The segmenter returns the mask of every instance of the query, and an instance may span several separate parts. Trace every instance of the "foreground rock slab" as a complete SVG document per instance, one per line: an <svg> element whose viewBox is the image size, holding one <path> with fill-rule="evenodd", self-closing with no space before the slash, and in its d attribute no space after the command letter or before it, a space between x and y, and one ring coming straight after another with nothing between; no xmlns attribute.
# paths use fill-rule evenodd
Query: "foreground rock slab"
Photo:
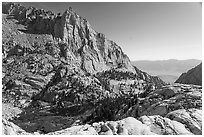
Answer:
<svg viewBox="0 0 204 137"><path fill-rule="evenodd" d="M140 117L139 121L140 119L142 122L143 123L149 127L150 127L150 130L156 134L165 135L192 135L192 133L187 129L186 129L184 125L177 121L171 120L167 118L157 115L153 116L144 116Z"/></svg>
<svg viewBox="0 0 204 137"><path fill-rule="evenodd" d="M183 109L174 111L169 113L166 117L179 122L181 123L190 130L193 134L200 135L202 134L202 110L195 109L193 108L194 109L189 109L187 110Z"/></svg>

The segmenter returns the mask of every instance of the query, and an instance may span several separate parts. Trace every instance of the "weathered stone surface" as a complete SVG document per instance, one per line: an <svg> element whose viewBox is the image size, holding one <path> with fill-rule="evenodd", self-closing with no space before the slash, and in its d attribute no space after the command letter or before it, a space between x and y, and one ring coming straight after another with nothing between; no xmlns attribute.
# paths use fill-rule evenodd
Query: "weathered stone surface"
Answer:
<svg viewBox="0 0 204 137"><path fill-rule="evenodd" d="M169 113L168 113L166 117L172 120L178 121L179 122L185 125L185 127L189 129L193 134L201 135L202 133L202 110L200 110L192 108L193 109L186 109L186 110L184 109L176 110Z"/></svg>
<svg viewBox="0 0 204 137"><path fill-rule="evenodd" d="M82 69L83 69L90 73L93 73L109 69L111 66L114 67L119 67L121 63L122 65L123 63L122 67L129 71L134 72L134 69L130 63L130 61L127 56L123 53L121 49L117 44L112 41L108 40L103 34L98 33L94 30L92 28L88 21L85 19L83 19L71 10L67 10L62 16L58 24L55 25L55 29L61 31L57 31L54 35L55 35L60 38L63 42L67 44L67 48L73 52L74 52L76 56L80 57L83 63L82 64ZM111 64L109 66L107 60L111 60Z"/></svg>
<svg viewBox="0 0 204 137"><path fill-rule="evenodd" d="M201 109L202 105L202 91L199 86L185 85L184 83L183 85L175 84L176 85L172 85L161 88L151 92L149 95L147 95L145 99L141 100L139 104L140 104L139 110L138 112L140 116L145 115L159 115L164 116L170 112L175 110L185 108L185 109L194 108Z"/></svg>
<svg viewBox="0 0 204 137"><path fill-rule="evenodd" d="M155 116L143 116L139 118L140 121L149 127L150 127L150 130L156 134L163 135L192 135L192 133L186 129L184 125L179 122L173 120L167 119L169 118L162 117L158 115L153 115Z"/></svg>
<svg viewBox="0 0 204 137"><path fill-rule="evenodd" d="M7 121L9 120L2 119L2 134L5 135L31 135L16 125L11 122Z"/></svg>
<svg viewBox="0 0 204 137"><path fill-rule="evenodd" d="M97 123L94 123L93 126L88 125L80 126L75 126L61 131L57 131L49 134L56 135L56 134L65 135L69 134L69 135L73 134L76 135L81 134L86 135L98 135L96 134L103 135L154 135L154 133L150 131L149 127L132 117L129 117L115 122L111 121L107 121L106 123L101 122Z"/></svg>
<svg viewBox="0 0 204 137"><path fill-rule="evenodd" d="M48 135L98 135L98 134L95 130L94 128L89 125L86 125L82 126L74 126L70 128L69 128L59 131L49 133Z"/></svg>
<svg viewBox="0 0 204 137"><path fill-rule="evenodd" d="M199 65L194 68L193 68L187 72L186 73L182 73L180 77L174 82L176 83L191 84L198 85L202 85L202 63L199 64Z"/></svg>
<svg viewBox="0 0 204 137"><path fill-rule="evenodd" d="M147 126L143 124L139 121L132 117L129 117L124 119L120 121L119 122L119 126L122 128L126 129L128 133L128 135L153 135L155 134L151 132L148 126Z"/></svg>

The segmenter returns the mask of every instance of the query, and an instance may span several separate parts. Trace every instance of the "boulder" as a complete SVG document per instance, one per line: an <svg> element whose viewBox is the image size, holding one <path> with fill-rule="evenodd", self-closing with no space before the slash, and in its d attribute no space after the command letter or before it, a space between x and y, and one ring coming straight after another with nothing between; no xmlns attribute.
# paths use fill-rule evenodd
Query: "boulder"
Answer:
<svg viewBox="0 0 204 137"><path fill-rule="evenodd" d="M155 134L164 135L192 135L192 133L187 129L186 129L184 125L179 122L173 120L167 119L169 118L162 117L158 115L155 115L151 116L143 116L138 119L141 121L141 122L149 127L150 127L151 132L154 132Z"/></svg>
<svg viewBox="0 0 204 137"><path fill-rule="evenodd" d="M166 115L166 117L172 120L177 121L181 123L193 133L193 134L200 135L202 134L202 110L200 110L192 108L193 109L186 109L188 110L182 109L176 110L171 112Z"/></svg>
<svg viewBox="0 0 204 137"><path fill-rule="evenodd" d="M123 119L119 121L118 122L119 127L118 128L122 129L119 131L123 132L121 134L126 132L127 133L129 134L127 135L154 135L154 133L149 130L151 129L147 126L143 124L141 123L143 122L141 122L136 119L132 117L128 117L128 118Z"/></svg>

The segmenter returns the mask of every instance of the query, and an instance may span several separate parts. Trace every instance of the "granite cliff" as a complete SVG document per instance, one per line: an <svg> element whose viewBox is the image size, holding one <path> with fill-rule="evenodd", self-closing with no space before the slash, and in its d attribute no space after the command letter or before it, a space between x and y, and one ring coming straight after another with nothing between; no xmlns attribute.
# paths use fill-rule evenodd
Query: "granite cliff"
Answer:
<svg viewBox="0 0 204 137"><path fill-rule="evenodd" d="M83 18L78 15L70 8L62 14L55 15L50 11L46 11L42 9L37 9L32 7L28 8L28 9L20 5L17 5L13 3L6 3L3 9L3 13L8 14L10 17L18 20L20 24L26 25L26 29L22 31L27 32L41 34L51 34L56 41L62 43L61 49L61 56L67 59L70 53L68 52L72 52L75 58L79 60L81 65L81 69L82 69L89 73L94 73L107 70L111 68L122 68L126 70L126 71L135 72L133 67L130 62L129 58L125 55L120 47L114 42L106 38L104 34L99 33L94 30L86 19Z"/></svg>
<svg viewBox="0 0 204 137"><path fill-rule="evenodd" d="M55 90L56 84L61 85L67 94L67 85L64 85L64 81L69 81L71 84L74 78L78 76L77 81L81 81L77 86L82 87L90 91L86 84L85 79L89 79L89 82L94 81L95 85L98 85L100 92L104 93L104 87L111 86L111 83L105 85L97 83L98 75L103 75L103 73L110 73L107 75L111 75L112 70L116 71L118 76L123 75L128 75L126 79L128 81L132 80L138 83L140 79L144 82L143 88L150 83L156 87L160 87L166 84L160 79L149 75L132 66L127 55L125 55L120 47L114 42L105 37L105 35L97 32L93 29L87 20L78 15L70 8L62 14L55 15L50 11L46 11L42 9L37 9L33 7L26 8L21 5L12 3L3 3L3 13L5 13L5 18L3 18L3 32L5 32L3 36L3 51L4 55L3 59L5 63L3 64L4 68L2 72L6 75L4 84L9 83L9 80L13 80L17 79L24 83L31 85L31 88L34 88L36 92L42 92L37 95L37 99L42 98L48 101L51 95L54 102L53 97L60 92ZM14 69L19 69L20 73L16 74L15 70L11 71L12 66L17 67ZM121 82L114 84L120 86ZM10 75L11 72L17 75ZM129 74L134 77L129 78ZM19 77L21 78L14 78L14 76ZM49 97L45 96L49 93ZM111 92L109 87L109 92Z"/></svg>

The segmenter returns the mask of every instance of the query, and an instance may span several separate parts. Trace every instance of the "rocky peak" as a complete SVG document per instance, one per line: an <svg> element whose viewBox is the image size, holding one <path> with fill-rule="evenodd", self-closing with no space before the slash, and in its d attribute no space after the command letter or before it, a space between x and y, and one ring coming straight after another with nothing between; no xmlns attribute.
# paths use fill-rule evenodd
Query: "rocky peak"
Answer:
<svg viewBox="0 0 204 137"><path fill-rule="evenodd" d="M135 71L130 62L129 58L123 53L121 48L114 42L110 40L107 39L104 34L96 32L91 26L87 20L83 18L78 15L71 9L65 11L60 19L55 23L54 28L54 37L60 41L61 41L67 44L69 50L70 50L75 53L75 55L81 59L82 61L82 69L85 69L87 72L92 73L98 72L112 68L112 67L119 68L123 66L126 70L134 72Z"/></svg>
<svg viewBox="0 0 204 137"><path fill-rule="evenodd" d="M73 8L70 8L64 12L61 17L57 19L55 24L54 25L54 37L59 38L64 42L67 43L74 43L78 40L80 39L79 43L77 44L84 45L90 45L90 40L93 39L94 35L96 35L96 33L92 28L89 23L86 19L84 19L75 13L72 9Z"/></svg>
<svg viewBox="0 0 204 137"><path fill-rule="evenodd" d="M114 42L108 39L104 34L96 32L91 26L89 22L85 19L76 14L70 6L62 15L60 13L56 15L49 11L32 7L26 8L21 5L12 3L3 3L3 13L10 15L8 16L14 15L13 18L19 21L19 23L26 26L26 32L37 34L45 34L52 35L54 43L59 43L60 56L65 58L65 62L71 62L67 59L71 57L77 60L79 65L82 70L91 74L95 74L99 72L106 71L112 69L116 69L119 71L136 73L140 73L132 66L130 60L127 55L125 55L120 47ZM142 79L145 77L141 77ZM150 77L147 79L151 79Z"/></svg>
<svg viewBox="0 0 204 137"><path fill-rule="evenodd" d="M96 32L91 26L89 22L85 19L76 14L71 7L66 10L63 14L58 14L56 15L49 11L44 10L31 7L27 8L23 7L23 6L12 3L3 3L3 13L5 13L9 16L16 15L11 17L18 20L20 24L26 26L26 30L24 32L31 34L43 34L52 35L53 43L59 43L55 46L57 54L59 50L60 57L65 59L65 62L73 64L69 59L70 57L80 64L80 69L86 73L94 74L112 69L117 69L118 71L127 72L137 73L135 68L131 64L130 60L127 55L125 55L121 48L114 42L108 39L104 34ZM54 48L54 45L50 47ZM151 79L151 77L148 78Z"/></svg>

